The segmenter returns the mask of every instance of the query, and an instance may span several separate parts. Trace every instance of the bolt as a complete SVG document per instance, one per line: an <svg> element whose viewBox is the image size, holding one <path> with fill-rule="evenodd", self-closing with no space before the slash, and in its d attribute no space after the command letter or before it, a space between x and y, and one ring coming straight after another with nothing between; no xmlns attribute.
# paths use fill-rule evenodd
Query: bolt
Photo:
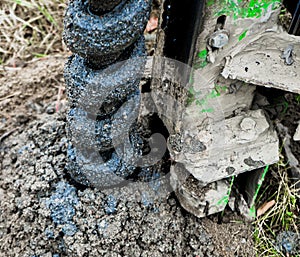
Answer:
<svg viewBox="0 0 300 257"><path fill-rule="evenodd" d="M244 118L240 124L241 129L245 131L252 130L254 129L256 125L256 121L252 119L247 117L248 118Z"/></svg>
<svg viewBox="0 0 300 257"><path fill-rule="evenodd" d="M288 65L292 65L294 62L292 55L293 53L294 46L292 45L288 45L284 50L282 54L281 58L285 60L285 64Z"/></svg>
<svg viewBox="0 0 300 257"><path fill-rule="evenodd" d="M228 44L229 38L229 33L228 31L223 29L224 30L218 30L212 34L209 38L208 43L211 47L217 48L221 48Z"/></svg>

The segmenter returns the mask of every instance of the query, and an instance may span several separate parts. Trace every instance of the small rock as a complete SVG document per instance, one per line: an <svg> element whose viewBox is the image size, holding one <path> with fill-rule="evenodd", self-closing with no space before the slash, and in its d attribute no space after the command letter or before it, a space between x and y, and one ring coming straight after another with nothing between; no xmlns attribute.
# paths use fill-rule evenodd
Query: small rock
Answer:
<svg viewBox="0 0 300 257"><path fill-rule="evenodd" d="M279 251L290 254L294 254L299 253L299 245L300 237L295 233L291 231L282 231L276 238L276 244L275 244L277 251Z"/></svg>
<svg viewBox="0 0 300 257"><path fill-rule="evenodd" d="M286 47L283 52L281 58L285 60L285 64L287 65L291 65L295 62L294 61L292 57L292 54L294 49L293 45L290 45Z"/></svg>
<svg viewBox="0 0 300 257"><path fill-rule="evenodd" d="M70 236L72 236L77 232L77 228L75 224L71 222L66 224L65 224L62 229L62 231L65 235Z"/></svg>
<svg viewBox="0 0 300 257"><path fill-rule="evenodd" d="M46 200L46 205L48 209L50 209L51 213L51 217L55 224L68 224L72 221L73 217L75 214L75 207L79 202L77 195L76 189L72 186L67 183L63 182L59 182L56 186L56 190L54 194L52 194L50 198Z"/></svg>
<svg viewBox="0 0 300 257"><path fill-rule="evenodd" d="M55 108L52 106L48 106L46 109L46 113L49 114L54 114L55 112Z"/></svg>
<svg viewBox="0 0 300 257"><path fill-rule="evenodd" d="M293 140L296 141L300 141L300 121L297 123L299 123L295 133L293 137Z"/></svg>
<svg viewBox="0 0 300 257"><path fill-rule="evenodd" d="M105 206L104 206L106 214L108 215L113 214L116 212L117 202L116 198L112 195L108 195L106 199Z"/></svg>

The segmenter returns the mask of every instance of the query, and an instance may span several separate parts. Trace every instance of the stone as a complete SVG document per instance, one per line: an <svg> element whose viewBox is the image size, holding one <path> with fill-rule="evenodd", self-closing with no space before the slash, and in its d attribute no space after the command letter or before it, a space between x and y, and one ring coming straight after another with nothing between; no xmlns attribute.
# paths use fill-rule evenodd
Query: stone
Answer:
<svg viewBox="0 0 300 257"><path fill-rule="evenodd" d="M299 123L295 133L293 137L293 140L296 141L300 141L300 120Z"/></svg>

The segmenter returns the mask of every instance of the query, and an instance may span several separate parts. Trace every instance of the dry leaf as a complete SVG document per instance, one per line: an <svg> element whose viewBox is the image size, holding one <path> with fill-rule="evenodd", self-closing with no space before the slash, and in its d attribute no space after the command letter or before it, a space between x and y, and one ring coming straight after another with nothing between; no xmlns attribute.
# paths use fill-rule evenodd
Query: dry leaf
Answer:
<svg viewBox="0 0 300 257"><path fill-rule="evenodd" d="M276 202L274 201L276 200L272 200L272 201L264 203L264 204L260 206L257 210L257 217L261 216L262 215L268 211L268 210L274 206Z"/></svg>
<svg viewBox="0 0 300 257"><path fill-rule="evenodd" d="M150 32L154 30L158 27L158 18L156 17L151 17L148 22L146 28L146 32Z"/></svg>

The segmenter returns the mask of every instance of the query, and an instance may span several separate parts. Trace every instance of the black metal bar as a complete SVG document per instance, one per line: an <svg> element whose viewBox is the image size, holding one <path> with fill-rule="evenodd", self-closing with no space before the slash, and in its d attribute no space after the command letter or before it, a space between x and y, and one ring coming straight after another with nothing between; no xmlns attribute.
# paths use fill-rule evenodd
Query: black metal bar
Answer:
<svg viewBox="0 0 300 257"><path fill-rule="evenodd" d="M299 0L293 15L292 21L289 29L289 33L292 34L299 36L300 36L300 0Z"/></svg>
<svg viewBox="0 0 300 257"><path fill-rule="evenodd" d="M192 65L196 42L201 26L202 19L203 13L204 1L200 0L189 0L185 1L171 0L166 0L164 4L164 12L163 17L162 28L165 32L165 43L164 54L166 57L174 59L187 64Z"/></svg>

